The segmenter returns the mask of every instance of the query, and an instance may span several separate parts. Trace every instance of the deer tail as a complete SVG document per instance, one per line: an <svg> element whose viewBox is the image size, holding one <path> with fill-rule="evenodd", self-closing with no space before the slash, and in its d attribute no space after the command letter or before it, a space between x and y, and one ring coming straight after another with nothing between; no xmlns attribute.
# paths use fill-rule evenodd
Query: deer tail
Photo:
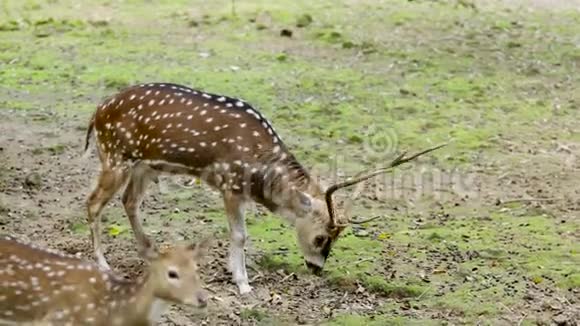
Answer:
<svg viewBox="0 0 580 326"><path fill-rule="evenodd" d="M90 144L91 137L93 133L94 129L95 119L95 115L93 115L89 123L86 135L84 153L85 151L85 156L87 155Z"/></svg>

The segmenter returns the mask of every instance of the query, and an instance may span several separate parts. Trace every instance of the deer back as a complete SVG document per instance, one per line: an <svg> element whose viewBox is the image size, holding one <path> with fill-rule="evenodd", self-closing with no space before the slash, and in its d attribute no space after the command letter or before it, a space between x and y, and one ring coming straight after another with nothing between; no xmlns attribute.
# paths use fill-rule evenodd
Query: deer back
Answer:
<svg viewBox="0 0 580 326"><path fill-rule="evenodd" d="M308 173L288 150L271 124L261 113L243 100L204 92L175 84L152 83L130 87L107 99L98 107L92 120L97 136L98 147L102 162L108 167L113 168L139 161L159 170L174 173L185 173L203 177L209 184L218 188L240 192L244 191L267 206L274 205L264 194L264 188L273 188L265 184L279 181L282 174L288 175L290 181L308 182Z"/></svg>

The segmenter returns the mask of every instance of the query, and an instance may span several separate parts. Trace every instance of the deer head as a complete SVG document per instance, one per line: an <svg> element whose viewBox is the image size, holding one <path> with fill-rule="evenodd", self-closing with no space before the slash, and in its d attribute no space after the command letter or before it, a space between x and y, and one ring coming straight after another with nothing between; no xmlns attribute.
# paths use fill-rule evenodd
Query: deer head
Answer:
<svg viewBox="0 0 580 326"><path fill-rule="evenodd" d="M199 264L206 254L210 243L210 239L205 239L195 244L186 244L177 246L169 250L151 250L147 252L146 260L149 262L149 282L154 285L155 296L166 301L185 304L200 307L205 307L207 303L207 295L203 288L203 283L200 277L199 268Z"/></svg>
<svg viewBox="0 0 580 326"><path fill-rule="evenodd" d="M442 144L422 151L409 157L404 152L387 165L374 171L360 173L351 179L331 186L324 191L318 191L314 185L310 190L302 191L294 190L289 197L292 212L297 212L295 220L298 242L303 253L306 265L310 271L317 275L321 274L322 270L334 244L343 230L351 224L363 224L378 217L358 221L352 220L347 216L348 209L343 210L341 214L337 214L333 199L333 195L337 190L357 184L378 175L392 171L395 167L408 162L420 156L446 146Z"/></svg>

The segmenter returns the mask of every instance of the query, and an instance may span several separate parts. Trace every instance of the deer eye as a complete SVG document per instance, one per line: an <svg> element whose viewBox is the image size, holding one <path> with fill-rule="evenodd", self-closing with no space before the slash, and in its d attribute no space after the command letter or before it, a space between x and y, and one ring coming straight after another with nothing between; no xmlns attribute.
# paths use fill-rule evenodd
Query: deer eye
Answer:
<svg viewBox="0 0 580 326"><path fill-rule="evenodd" d="M175 271L172 270L168 271L168 277L171 279L178 279L179 277L178 273Z"/></svg>
<svg viewBox="0 0 580 326"><path fill-rule="evenodd" d="M317 247L323 247L326 241L327 237L323 235L319 235L314 238L314 245Z"/></svg>

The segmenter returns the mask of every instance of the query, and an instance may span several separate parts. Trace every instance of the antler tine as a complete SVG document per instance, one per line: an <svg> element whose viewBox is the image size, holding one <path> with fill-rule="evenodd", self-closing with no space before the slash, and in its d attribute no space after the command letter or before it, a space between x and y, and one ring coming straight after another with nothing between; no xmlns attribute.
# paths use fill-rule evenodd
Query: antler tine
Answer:
<svg viewBox="0 0 580 326"><path fill-rule="evenodd" d="M366 175L349 180L341 183L335 184L329 187L325 193L325 197L329 212L331 226L336 226L336 222L335 217L333 201L332 197L333 193L342 188L348 187L352 185L356 184L369 179L375 176L389 171L398 166L413 160L418 157L428 153L436 150L447 145L447 142L439 145L432 147L417 153L409 157L405 157L406 152L404 152L398 156L388 165L382 168L380 168ZM362 221L363 223L368 221Z"/></svg>
<svg viewBox="0 0 580 326"><path fill-rule="evenodd" d="M330 193L330 195L339 189L353 185L369 179L379 174L389 171L395 167L408 162L420 156L438 149L447 145L446 142L445 144L441 144L422 151L413 155L409 157L404 157L406 153L401 154L396 158L387 166L378 169L371 173L364 176L360 177L337 184L333 185L327 190L327 194Z"/></svg>
<svg viewBox="0 0 580 326"><path fill-rule="evenodd" d="M348 197L351 199L345 204L344 211L345 216L349 216L355 199L357 199L363 191L364 187L356 187L352 195ZM357 178L365 174L365 171L360 171L355 175L350 178ZM401 154L394 160L396 161L401 159L407 153L405 152ZM360 224L365 223L368 221L364 220L353 224ZM361 183L359 183L360 186L364 185Z"/></svg>
<svg viewBox="0 0 580 326"><path fill-rule="evenodd" d="M378 215L373 217L361 220L349 220L349 223L354 224L363 224L377 219L383 216L379 215Z"/></svg>

